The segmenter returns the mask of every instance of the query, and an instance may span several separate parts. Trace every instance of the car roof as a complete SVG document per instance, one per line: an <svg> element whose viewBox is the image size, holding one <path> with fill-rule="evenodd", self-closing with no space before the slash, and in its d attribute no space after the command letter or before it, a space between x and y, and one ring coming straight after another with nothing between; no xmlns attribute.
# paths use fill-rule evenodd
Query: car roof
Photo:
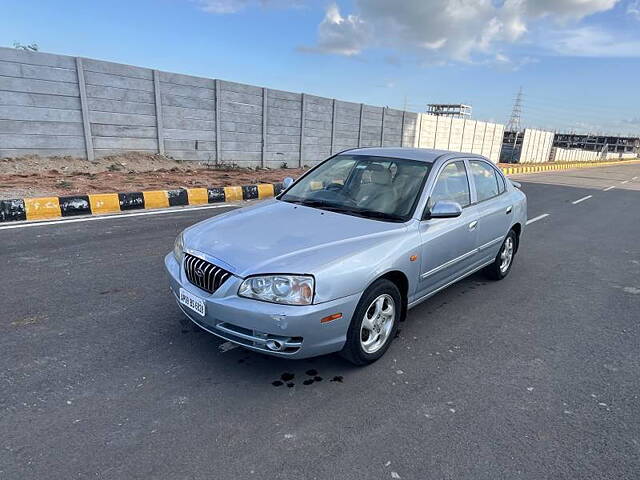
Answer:
<svg viewBox="0 0 640 480"><path fill-rule="evenodd" d="M486 160L486 158L480 155L468 153L453 152L444 150L417 148L385 147L366 147L364 148L357 148L346 150L340 153L352 155L376 156L400 159L405 159L422 161L432 163L439 159L445 159L462 157L467 158L478 158Z"/></svg>

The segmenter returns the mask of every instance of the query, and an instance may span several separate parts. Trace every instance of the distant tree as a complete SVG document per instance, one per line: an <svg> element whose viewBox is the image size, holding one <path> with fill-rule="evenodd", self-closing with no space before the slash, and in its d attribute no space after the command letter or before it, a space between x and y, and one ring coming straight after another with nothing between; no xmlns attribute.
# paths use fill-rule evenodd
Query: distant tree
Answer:
<svg viewBox="0 0 640 480"><path fill-rule="evenodd" d="M18 42L14 42L12 46L16 49L28 51L32 51L34 52L39 50L39 46L35 43L24 45Z"/></svg>

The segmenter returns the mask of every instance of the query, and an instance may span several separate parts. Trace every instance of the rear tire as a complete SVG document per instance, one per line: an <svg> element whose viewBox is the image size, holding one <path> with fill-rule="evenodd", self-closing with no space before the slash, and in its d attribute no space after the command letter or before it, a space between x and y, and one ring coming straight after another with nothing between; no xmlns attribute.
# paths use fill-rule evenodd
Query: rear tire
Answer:
<svg viewBox="0 0 640 480"><path fill-rule="evenodd" d="M485 268L485 272L489 278L498 281L504 279L510 272L516 252L517 240L517 236L514 230L510 230L502 244L502 245L493 263Z"/></svg>
<svg viewBox="0 0 640 480"><path fill-rule="evenodd" d="M370 286L363 294L357 306L350 324L345 345L340 353L344 358L356 365L366 365L374 362L383 356L396 334L402 311L402 298L399 290L394 283L386 279L379 279Z"/></svg>

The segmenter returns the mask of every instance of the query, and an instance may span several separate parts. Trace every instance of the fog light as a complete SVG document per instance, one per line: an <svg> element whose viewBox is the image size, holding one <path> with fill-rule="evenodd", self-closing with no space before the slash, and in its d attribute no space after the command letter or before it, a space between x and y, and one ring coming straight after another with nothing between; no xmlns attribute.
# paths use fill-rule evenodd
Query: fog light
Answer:
<svg viewBox="0 0 640 480"><path fill-rule="evenodd" d="M279 351L283 350L284 346L284 345L281 341L275 340L268 340L266 343L267 348L270 350L275 351Z"/></svg>

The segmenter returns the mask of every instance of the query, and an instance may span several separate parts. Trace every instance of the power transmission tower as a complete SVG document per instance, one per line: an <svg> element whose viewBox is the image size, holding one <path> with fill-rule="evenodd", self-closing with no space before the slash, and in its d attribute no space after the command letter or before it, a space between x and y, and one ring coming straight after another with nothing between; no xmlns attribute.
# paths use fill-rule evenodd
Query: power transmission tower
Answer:
<svg viewBox="0 0 640 480"><path fill-rule="evenodd" d="M519 132L521 129L522 102L523 98L523 90L521 86L515 99L511 115L506 127L506 131Z"/></svg>

